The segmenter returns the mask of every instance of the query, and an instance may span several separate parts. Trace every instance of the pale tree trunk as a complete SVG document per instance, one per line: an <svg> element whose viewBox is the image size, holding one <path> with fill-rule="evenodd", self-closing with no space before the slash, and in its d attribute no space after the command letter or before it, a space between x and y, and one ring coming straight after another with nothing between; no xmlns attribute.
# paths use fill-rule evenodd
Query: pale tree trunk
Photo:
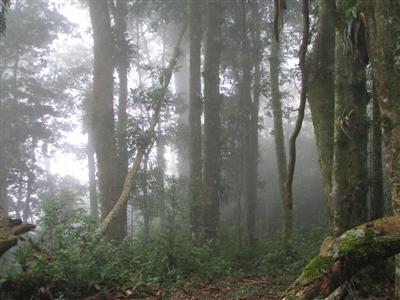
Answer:
<svg viewBox="0 0 400 300"><path fill-rule="evenodd" d="M287 179L287 163L286 156L284 135L282 117L282 107L279 80L280 76L280 45L277 39L278 37L274 35L271 39L270 65L272 110L274 125L274 133L275 147L279 180L280 195L282 203L284 216L284 236L287 236L290 231L292 226L291 221L291 214L290 209L286 206L284 201L285 195L285 183ZM276 17L279 13L279 4L276 0L274 8L274 13ZM279 25L279 20L274 23L274 32L280 32Z"/></svg>
<svg viewBox="0 0 400 300"><path fill-rule="evenodd" d="M336 27L335 70L335 117L334 140L334 155L332 177L332 194L333 234L338 237L345 231L367 221L367 193L368 187L367 150L368 130L366 110L368 101L366 90L366 66L361 57L356 56L356 53L346 49L346 39L343 35L345 24L338 23ZM343 9L344 2L340 0L337 4L337 9ZM360 40L366 36L359 36ZM361 30L358 35L363 35Z"/></svg>
<svg viewBox="0 0 400 300"><path fill-rule="evenodd" d="M159 121L159 117L166 93L167 93L169 84L171 80L173 71L176 66L177 61L177 57L179 54L179 45L180 45L187 26L185 24L179 36L174 52L167 69L166 68L163 83L159 90L158 96L155 100L155 105L154 112L144 139L143 143L138 145L136 155L133 160L131 169L130 169L124 182L124 186L118 199L115 204L105 218L103 218L94 234L95 238L100 238L106 233L118 216L121 210L125 207L135 183L142 159L146 151L152 145L156 132L156 127Z"/></svg>
<svg viewBox="0 0 400 300"><path fill-rule="evenodd" d="M366 0L359 2L364 5L369 41L369 57L372 65L381 114L381 119L383 134L385 170L387 173L390 183L390 188L393 211L397 217L400 213L400 103L400 62L399 64L400 53L398 45L400 38L400 2L387 0L379 1ZM395 284L395 295L394 299L400 299L400 259L397 255L396 260L397 266Z"/></svg>
<svg viewBox="0 0 400 300"><path fill-rule="evenodd" d="M221 144L220 137L221 131L220 116L220 112L222 100L219 90L219 85L220 81L219 74L220 57L221 53L222 43L221 27L223 22L223 6L222 1L218 0L214 1L209 0L208 3L208 11L207 30L205 50L204 75L204 152L204 222L205 238L216 242L218 237L219 224L220 190L220 174Z"/></svg>
<svg viewBox="0 0 400 300"><path fill-rule="evenodd" d="M318 21L318 30L314 42L309 64L309 78L308 97L318 152L324 192L327 209L330 228L333 229L333 217L331 208L332 204L331 197L332 173L333 147L334 123L334 74L335 52L335 29L333 19L335 0L322 0L320 3Z"/></svg>
<svg viewBox="0 0 400 300"><path fill-rule="evenodd" d="M148 193L148 183L147 181L148 169L149 151L147 151L144 156L143 163L143 179L142 183L143 199L143 207L142 205L143 212L142 210L144 225L144 234L146 239L148 239L150 235L150 217Z"/></svg>
<svg viewBox="0 0 400 300"><path fill-rule="evenodd" d="M190 80L189 107L189 190L191 225L192 233L197 241L199 237L202 223L201 219L202 205L202 147L201 116L203 106L201 96L201 49L202 23L200 11L202 6L198 0L189 0L189 19L190 23L189 27L190 49L189 76Z"/></svg>
<svg viewBox="0 0 400 300"><path fill-rule="evenodd" d="M90 210L90 215L96 220L98 220L98 211L97 192L96 177L95 154L93 142L92 134L90 130L88 130L88 137L87 154L88 166L89 188Z"/></svg>
<svg viewBox="0 0 400 300"><path fill-rule="evenodd" d="M101 219L104 220L113 207L120 191L118 171L118 165L117 150L115 138L115 128L113 104L113 40L107 1L103 1L89 0L89 8L93 29L94 49L94 74L92 106L90 105L92 110L91 115L94 143L97 160L99 183L99 198L101 206ZM121 229L116 218L107 229L106 236L107 239L121 239L125 234Z"/></svg>
<svg viewBox="0 0 400 300"><path fill-rule="evenodd" d="M180 56L178 56L177 69L174 75L175 90L177 97L176 112L178 116L177 143L177 157L178 161L177 166L178 174L180 178L187 178L189 175L189 154L187 145L188 145L188 130L189 122L188 124L189 106L189 62L188 58L189 46L185 38L182 43ZM173 36L179 35L179 30L178 26L174 26ZM201 28L201 24L196 25Z"/></svg>

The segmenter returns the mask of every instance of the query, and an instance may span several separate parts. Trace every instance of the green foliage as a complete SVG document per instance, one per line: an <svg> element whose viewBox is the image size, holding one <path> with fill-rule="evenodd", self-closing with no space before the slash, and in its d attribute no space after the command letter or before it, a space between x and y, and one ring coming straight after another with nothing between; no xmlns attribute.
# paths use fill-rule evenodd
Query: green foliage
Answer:
<svg viewBox="0 0 400 300"><path fill-rule="evenodd" d="M228 232L225 236L232 236L222 240L217 252L211 243L193 243L189 231L184 229L185 220L180 218L175 224L170 217L169 225L154 232L149 236L144 232L140 232L134 237L130 236L119 243L100 241L94 241L91 237L94 229L93 222L76 203L74 194L67 190L58 198L46 201L42 208L44 213L40 224L39 243L19 248L17 252L17 261L9 272L10 279L34 283L35 286L51 286L53 295L61 295L67 299L90 294L99 290L110 291L132 290L139 293L152 291L162 287L165 291L186 280L202 281L206 279L247 274L258 274L287 272L291 275L296 276L316 251L324 233L322 229L304 233L298 232L290 245L273 240L260 241L255 248L238 247L234 236ZM249 291L243 290L232 296L237 297L248 295Z"/></svg>

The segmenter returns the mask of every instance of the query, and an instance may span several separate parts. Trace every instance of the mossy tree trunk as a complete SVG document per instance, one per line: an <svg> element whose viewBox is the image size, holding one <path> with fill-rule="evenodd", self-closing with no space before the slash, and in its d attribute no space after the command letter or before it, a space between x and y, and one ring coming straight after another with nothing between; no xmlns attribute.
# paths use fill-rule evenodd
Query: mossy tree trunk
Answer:
<svg viewBox="0 0 400 300"><path fill-rule="evenodd" d="M202 220L201 222L202 202L202 178L203 174L202 165L202 138L201 117L202 113L201 84L201 47L202 23L200 11L201 9L201 3L196 0L189 0L189 27L190 49L189 74L190 85L189 90L189 188L191 227L195 240L199 239Z"/></svg>
<svg viewBox="0 0 400 300"><path fill-rule="evenodd" d="M362 6L367 25L369 41L369 57L372 65L381 114L381 119L383 132L384 154L385 167L390 183L391 196L393 211L396 216L400 216L400 84L400 49L399 45L400 37L400 2L387 0L381 1L365 1L359 1ZM395 299L400 299L400 258L396 257L397 267L395 285Z"/></svg>
<svg viewBox="0 0 400 300"><path fill-rule="evenodd" d="M366 66L363 60L347 49L346 39L343 35L345 24L336 24L335 69L335 117L332 178L332 196L333 232L334 236L338 236L349 229L367 221L367 191L368 187L367 150L368 130L366 110L368 102L366 88ZM337 10L344 10L344 0L338 0L337 5ZM358 35L363 36L361 30Z"/></svg>
<svg viewBox="0 0 400 300"><path fill-rule="evenodd" d="M209 0L207 13L208 15L205 51L204 74L204 171L204 230L205 238L217 242L219 224L220 190L220 162L221 156L220 135L221 129L220 114L222 99L219 90L219 82L220 84L219 71L220 59L222 44L221 28L223 21L223 5L221 0L213 1Z"/></svg>
<svg viewBox="0 0 400 300"><path fill-rule="evenodd" d="M333 228L333 218L331 208L332 163L333 157L334 114L334 83L335 49L335 29L333 19L333 15L335 4L335 0L320 0L318 23L318 28L309 62L309 76L308 97L318 152L324 191L330 227Z"/></svg>
<svg viewBox="0 0 400 300"><path fill-rule="evenodd" d="M378 261L382 261L400 252L400 219L397 217L388 217L361 225L344 233L336 239L330 238L326 239L322 245L320 250L320 254L310 261L296 281L289 287L282 299L288 300L291 299L313 299L323 297L328 297L333 291L363 268Z"/></svg>

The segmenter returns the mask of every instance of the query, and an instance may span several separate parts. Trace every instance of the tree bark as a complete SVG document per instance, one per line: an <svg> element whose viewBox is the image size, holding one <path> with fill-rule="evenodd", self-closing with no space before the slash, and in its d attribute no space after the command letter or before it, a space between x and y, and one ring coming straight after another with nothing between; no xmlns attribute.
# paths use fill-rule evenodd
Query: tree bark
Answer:
<svg viewBox="0 0 400 300"><path fill-rule="evenodd" d="M385 1L360 0L359 2L362 6L368 33L368 52L370 61L372 65L380 107L383 133L384 152L385 170L389 178L390 184L390 188L393 211L396 216L400 216L400 107L399 103L400 99L400 70L399 61L400 53L398 45L400 38L400 3L397 1L383 0ZM396 259L397 265L395 284L395 295L394 299L400 299L400 262L399 255Z"/></svg>
<svg viewBox="0 0 400 300"><path fill-rule="evenodd" d="M204 75L204 140L204 205L204 222L205 238L216 242L218 234L219 225L220 189L220 158L221 154L220 139L221 126L220 121L220 112L222 100L219 91L219 85L220 81L219 74L220 59L222 44L221 28L223 21L223 6L221 0L212 1L208 0L208 11L207 30L205 50Z"/></svg>
<svg viewBox="0 0 400 300"><path fill-rule="evenodd" d="M103 221L109 213L113 207L120 191L118 171L118 165L117 150L115 138L115 128L113 102L113 73L114 69L113 60L113 40L108 5L108 1L102 1L90 0L89 5L90 15L93 28L94 50L94 72L92 113L93 134L99 177L99 198L101 206L101 217ZM111 239L119 239L123 237L124 233L115 219L107 229L106 238Z"/></svg>
<svg viewBox="0 0 400 300"><path fill-rule="evenodd" d="M117 130L118 162L119 168L118 172L120 180L119 183L122 190L124 181L127 175L129 166L128 159L127 132L127 127L128 115L127 111L128 91L128 81L129 59L128 55L129 53L129 45L126 36L127 27L126 20L128 12L127 4L127 0L117 0L115 8L116 47L117 57L116 56L119 82L118 117ZM125 236L127 231L127 205L125 205L118 217L118 223L119 229Z"/></svg>
<svg viewBox="0 0 400 300"><path fill-rule="evenodd" d="M345 24L340 22L336 26L335 73L335 117L334 140L334 155L332 177L332 193L333 231L334 236L339 236L345 231L367 221L367 191L368 187L367 150L368 130L366 110L368 101L366 90L366 73L365 64L360 57L356 57L354 53L348 51L346 43L348 38L344 36ZM344 10L344 0L337 0L337 10ZM363 35L361 30L358 35Z"/></svg>
<svg viewBox="0 0 400 300"><path fill-rule="evenodd" d="M190 49L189 76L190 80L189 99L189 187L191 225L191 229L195 239L199 239L202 222L201 220L202 204L202 178L203 174L202 165L202 137L201 118L203 106L201 95L201 51L202 23L200 11L201 5L199 1L195 0L189 0L189 19L190 23L189 27Z"/></svg>
<svg viewBox="0 0 400 300"><path fill-rule="evenodd" d="M313 299L320 297L328 297L333 291L363 268L378 261L382 261L400 252L400 219L396 216L376 220L359 226L344 233L339 237L335 239L329 238L325 240L321 247L320 255L315 257L305 268L302 273L286 292L282 299Z"/></svg>
<svg viewBox="0 0 400 300"><path fill-rule="evenodd" d="M292 225L291 222L291 212L285 204L285 183L287 179L287 166L285 146L282 116L282 105L281 101L279 77L280 77L280 45L277 36L273 36L271 40L270 67L271 85L271 93L272 109L274 125L274 133L275 147L279 180L280 194L283 208L284 218L283 231L285 237L291 230ZM280 12L279 3L275 2L274 11L275 18ZM278 20L274 24L274 32L280 33Z"/></svg>
<svg viewBox="0 0 400 300"><path fill-rule="evenodd" d="M309 65L308 100L312 118L318 153L328 217L328 221L331 229L333 228L333 217L331 208L332 204L331 196L333 149L334 123L334 76L335 54L335 29L333 20L333 16L335 5L335 0L321 0L320 4L318 20L318 29L310 56Z"/></svg>
<svg viewBox="0 0 400 300"><path fill-rule="evenodd" d="M371 174L370 178L371 182L371 191L370 214L370 220L373 220L384 217L384 207L385 203L383 185L383 176L382 153L382 132L380 111L379 104L379 100L376 91L374 80L373 80L372 103L372 124L371 128L372 132L371 134L372 138L371 144Z"/></svg>

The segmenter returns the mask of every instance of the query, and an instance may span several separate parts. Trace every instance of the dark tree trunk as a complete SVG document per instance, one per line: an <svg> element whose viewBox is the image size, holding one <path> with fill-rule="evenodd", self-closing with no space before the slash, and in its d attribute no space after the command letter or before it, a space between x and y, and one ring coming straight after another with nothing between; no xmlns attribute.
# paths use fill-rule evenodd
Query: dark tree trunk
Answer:
<svg viewBox="0 0 400 300"><path fill-rule="evenodd" d="M370 61L372 65L381 114L381 121L383 132L384 155L385 167L390 183L391 198L393 210L395 215L400 215L400 103L400 74L399 59L400 55L398 45L400 38L400 2L387 0L379 1L366 0L360 2L363 6L367 25L368 35L368 52ZM395 295L394 299L400 299L400 257L397 255L396 260L397 267L395 285Z"/></svg>
<svg viewBox="0 0 400 300"><path fill-rule="evenodd" d="M339 23L336 28L335 71L335 109L334 152L332 179L332 207L334 226L333 234L338 237L345 231L367 221L367 191L368 187L367 150L368 128L366 110L368 101L366 90L366 70L364 61L353 53L346 50L345 38L343 35L345 24ZM338 1L338 10L343 9L343 1Z"/></svg>
<svg viewBox="0 0 400 300"><path fill-rule="evenodd" d="M202 178L203 174L202 167L202 147L201 116L203 108L201 94L201 51L202 23L200 11L201 5L199 1L195 0L189 0L190 40L190 76L189 129L189 181L189 190L191 217L191 224L192 232L196 240L199 238L202 223L201 219L202 205Z"/></svg>
<svg viewBox="0 0 400 300"><path fill-rule="evenodd" d="M221 28L223 21L223 6L220 0L208 1L208 14L204 69L204 96L205 100L204 105L204 127L204 188L205 192L204 197L204 214L205 238L216 241L218 234L219 225L220 189L220 158L221 154L220 137L221 128L220 119L220 112L222 99L219 90L219 82L220 84L219 72L220 58L222 45L221 36Z"/></svg>
<svg viewBox="0 0 400 300"><path fill-rule="evenodd" d="M382 154L382 133L381 120L378 96L376 92L375 83L373 83L372 100L372 129L371 137L372 135L371 148L371 191L370 214L370 220L374 220L380 218L384 216L384 206L385 202L384 200L383 177Z"/></svg>

